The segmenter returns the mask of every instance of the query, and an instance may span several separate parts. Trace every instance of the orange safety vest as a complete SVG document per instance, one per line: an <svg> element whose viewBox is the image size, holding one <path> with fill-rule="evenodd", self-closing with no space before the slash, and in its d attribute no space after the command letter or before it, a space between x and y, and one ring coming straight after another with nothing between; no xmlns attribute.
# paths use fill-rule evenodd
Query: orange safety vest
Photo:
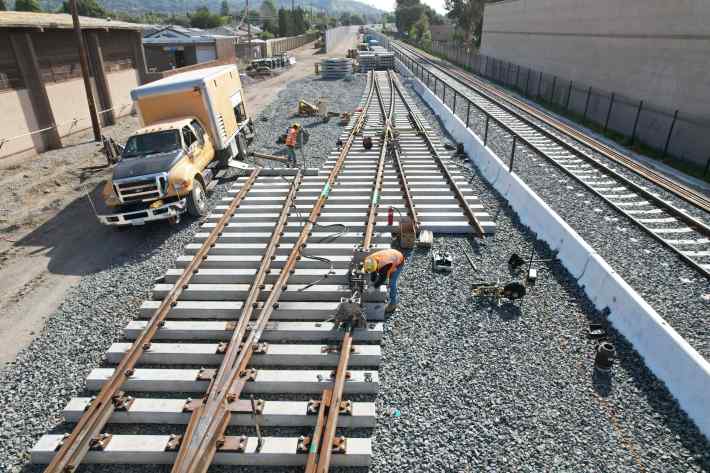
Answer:
<svg viewBox="0 0 710 473"><path fill-rule="evenodd" d="M402 253L394 249L386 249L375 252L370 255L377 263L377 270L378 272L387 265L391 265L387 272L386 276L389 278L400 265L403 264L405 259Z"/></svg>
<svg viewBox="0 0 710 473"><path fill-rule="evenodd" d="M295 147L298 134L298 130L296 128L292 127L288 129L288 131L286 139L285 144L290 147Z"/></svg>

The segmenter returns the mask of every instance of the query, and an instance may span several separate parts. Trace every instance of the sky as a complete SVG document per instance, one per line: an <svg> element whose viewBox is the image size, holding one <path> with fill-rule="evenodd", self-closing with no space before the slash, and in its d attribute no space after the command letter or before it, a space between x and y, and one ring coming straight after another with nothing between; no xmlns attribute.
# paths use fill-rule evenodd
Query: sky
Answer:
<svg viewBox="0 0 710 473"><path fill-rule="evenodd" d="M368 4L386 11L393 11L395 7L395 0L359 0ZM427 4L440 14L445 14L446 12L444 5L444 0L422 0L422 3Z"/></svg>

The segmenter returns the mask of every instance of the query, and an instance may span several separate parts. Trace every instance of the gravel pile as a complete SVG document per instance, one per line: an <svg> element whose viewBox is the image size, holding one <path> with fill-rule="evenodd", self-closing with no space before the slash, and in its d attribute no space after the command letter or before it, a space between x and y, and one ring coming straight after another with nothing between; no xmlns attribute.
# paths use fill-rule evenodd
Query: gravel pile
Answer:
<svg viewBox="0 0 710 473"><path fill-rule="evenodd" d="M137 241L132 254L118 254L109 268L98 273L84 276L76 287L70 291L61 307L49 317L45 327L28 348L22 351L14 362L0 371L0 402L4 407L0 412L0 473L21 471L29 459L29 451L38 438L62 422L61 412L70 398L82 392L85 378L91 369L101 364L104 353L111 343L120 339L124 327L129 320L136 317L142 301L148 298L154 280L162 276L173 264L199 227L199 222L186 218L179 225L155 224L126 230L126 236ZM351 111L357 106L365 84L364 76L350 82L309 79L294 82L273 101L256 120L257 136L252 149L268 152L284 149L283 145L274 145L276 138L292 122L299 98L313 99L321 96L330 97L331 110ZM315 118L298 119L312 134L305 151L309 166L319 166L343 130L336 117L326 124L317 123ZM213 207L226 193L236 172L231 169L226 179L216 187L209 204ZM41 467L26 466L27 471L42 471Z"/></svg>
<svg viewBox="0 0 710 473"><path fill-rule="evenodd" d="M705 318L699 315L710 312L710 284L707 279L690 267L674 252L657 241L634 223L626 218L578 183L537 154L518 143L515 158L515 172L569 224L692 346L706 359L710 359L710 335ZM491 124L488 134L488 146L508 163L513 140L499 126ZM482 137L485 127L485 116L472 110L470 120L471 128ZM653 186L654 191L670 199L677 207L686 208L691 215L707 220L707 215L701 216L699 211L686 204L682 204ZM459 102L457 113L465 120L466 108ZM447 105L452 106L452 93L447 95ZM640 183L640 178L631 176L629 172L622 173ZM651 224L651 228L662 228L663 224ZM645 182L645 186L651 188L652 184ZM611 166L619 172L618 166Z"/></svg>
<svg viewBox="0 0 710 473"><path fill-rule="evenodd" d="M349 79L337 80L323 80L314 76L290 83L289 87L279 93L275 100L262 111L255 119L257 137L251 148L255 151L282 156L286 155L286 145L277 143L280 136L286 133L293 122L299 123L310 137L302 150L297 150L297 156L300 165L305 159L306 167L321 167L343 130L339 117L333 117L326 123L319 117L298 117L298 100L303 99L315 105L319 98L323 97L328 102L328 109L332 112L353 112L359 102L366 84L366 75L356 74ZM281 163L263 161L266 166L280 167Z"/></svg>

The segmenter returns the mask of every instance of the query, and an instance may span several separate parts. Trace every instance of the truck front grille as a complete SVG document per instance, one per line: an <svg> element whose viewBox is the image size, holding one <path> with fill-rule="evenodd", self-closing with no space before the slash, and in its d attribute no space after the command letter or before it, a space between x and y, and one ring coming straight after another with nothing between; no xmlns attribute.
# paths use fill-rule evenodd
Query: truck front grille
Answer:
<svg viewBox="0 0 710 473"><path fill-rule="evenodd" d="M156 175L146 176L128 180L115 181L114 184L115 191L121 202L125 203L145 201L152 201L160 198L164 196L167 190L167 174Z"/></svg>

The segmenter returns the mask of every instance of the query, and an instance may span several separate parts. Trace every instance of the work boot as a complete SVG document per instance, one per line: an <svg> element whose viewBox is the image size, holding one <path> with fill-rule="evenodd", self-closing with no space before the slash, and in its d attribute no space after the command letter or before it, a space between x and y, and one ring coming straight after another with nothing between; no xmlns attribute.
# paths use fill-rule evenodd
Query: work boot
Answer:
<svg viewBox="0 0 710 473"><path fill-rule="evenodd" d="M385 308L385 314L390 314L397 310L397 304L388 304Z"/></svg>

